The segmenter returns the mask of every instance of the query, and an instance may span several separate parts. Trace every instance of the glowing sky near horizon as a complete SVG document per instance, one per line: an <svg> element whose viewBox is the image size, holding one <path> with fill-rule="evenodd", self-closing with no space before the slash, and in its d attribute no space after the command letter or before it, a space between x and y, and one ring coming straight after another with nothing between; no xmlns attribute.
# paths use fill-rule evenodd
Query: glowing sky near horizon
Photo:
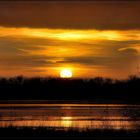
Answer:
<svg viewBox="0 0 140 140"><path fill-rule="evenodd" d="M127 4L116 3L121 6L118 7L118 11L125 11L124 15L117 15L115 11L112 9L117 8L113 2L103 5L100 3L79 4L78 6L73 3L72 4L60 3L59 4L53 3L39 3L38 8L36 3L7 3L7 4L0 2L0 76L6 76L6 77L19 75L30 76L53 76L57 77L62 69L69 68L73 71L73 77L88 78L99 76L115 78L125 78L133 74L139 75L140 53L140 28L137 23L140 23L140 18L136 16L139 10L138 3L125 3ZM75 16L73 16L76 6L79 11ZM110 11L114 12L109 17L108 14ZM6 13L7 7L11 12ZM87 26L90 23L94 25L90 27ZM58 14L53 12L58 9ZM110 19L111 23L110 23L105 19ZM20 7L20 12L16 14ZM67 15L69 15L69 20L67 19ZM36 21L35 19L40 19L40 21ZM79 23L74 21L79 20ZM94 7L94 13L92 10ZM82 12L83 16L80 16ZM54 17L51 15L57 15ZM21 17L23 17L23 22L21 18ZM49 21L47 25L46 21Z"/></svg>

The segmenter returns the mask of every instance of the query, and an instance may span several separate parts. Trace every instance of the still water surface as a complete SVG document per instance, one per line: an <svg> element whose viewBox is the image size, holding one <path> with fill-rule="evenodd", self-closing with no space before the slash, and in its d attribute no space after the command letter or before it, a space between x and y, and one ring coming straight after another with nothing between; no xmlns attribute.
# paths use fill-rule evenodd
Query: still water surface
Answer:
<svg viewBox="0 0 140 140"><path fill-rule="evenodd" d="M0 127L7 127L11 126L16 127L34 127L32 128L41 127L57 129L62 129L66 130L71 129L77 129L81 131L88 129L93 129L91 130L100 129L112 129L116 130L120 129L129 130L139 130L140 128L140 105L123 105L117 104L119 105L109 104L57 104L1 104L0 107Z"/></svg>

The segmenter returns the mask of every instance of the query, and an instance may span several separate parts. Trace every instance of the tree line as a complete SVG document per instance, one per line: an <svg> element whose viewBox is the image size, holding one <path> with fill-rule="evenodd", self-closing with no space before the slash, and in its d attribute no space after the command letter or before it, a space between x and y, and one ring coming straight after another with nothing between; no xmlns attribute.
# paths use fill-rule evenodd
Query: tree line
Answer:
<svg viewBox="0 0 140 140"><path fill-rule="evenodd" d="M140 91L140 78L135 76L132 76L125 80L115 80L107 78L98 77L90 79L73 79L51 78L40 78L42 77L27 78L20 76L16 77L10 78L0 78L0 100L79 100L100 101L104 101L102 102L109 101L117 101L130 102L139 103L140 101L139 97Z"/></svg>

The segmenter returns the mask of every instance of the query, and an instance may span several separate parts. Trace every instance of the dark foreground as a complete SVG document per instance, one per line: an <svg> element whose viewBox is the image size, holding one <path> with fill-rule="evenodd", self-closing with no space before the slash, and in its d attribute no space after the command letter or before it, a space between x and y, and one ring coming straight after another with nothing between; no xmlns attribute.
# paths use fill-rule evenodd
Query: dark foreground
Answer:
<svg viewBox="0 0 140 140"><path fill-rule="evenodd" d="M40 127L41 128L26 128L28 127L18 128L11 127L7 128L0 128L0 140L1 138L8 139L28 139L26 138L35 139L140 139L140 132L139 130L135 131L131 131L117 130L86 130L81 132L77 130L73 130L73 129L65 131L58 128L58 130L48 129Z"/></svg>

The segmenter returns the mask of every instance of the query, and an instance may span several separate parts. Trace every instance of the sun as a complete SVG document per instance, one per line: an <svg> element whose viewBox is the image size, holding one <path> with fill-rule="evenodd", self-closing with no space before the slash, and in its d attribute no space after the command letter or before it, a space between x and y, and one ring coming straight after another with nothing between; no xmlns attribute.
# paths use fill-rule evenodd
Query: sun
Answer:
<svg viewBox="0 0 140 140"><path fill-rule="evenodd" d="M60 71L60 77L63 78L71 78L72 76L72 71L69 69L64 69Z"/></svg>

